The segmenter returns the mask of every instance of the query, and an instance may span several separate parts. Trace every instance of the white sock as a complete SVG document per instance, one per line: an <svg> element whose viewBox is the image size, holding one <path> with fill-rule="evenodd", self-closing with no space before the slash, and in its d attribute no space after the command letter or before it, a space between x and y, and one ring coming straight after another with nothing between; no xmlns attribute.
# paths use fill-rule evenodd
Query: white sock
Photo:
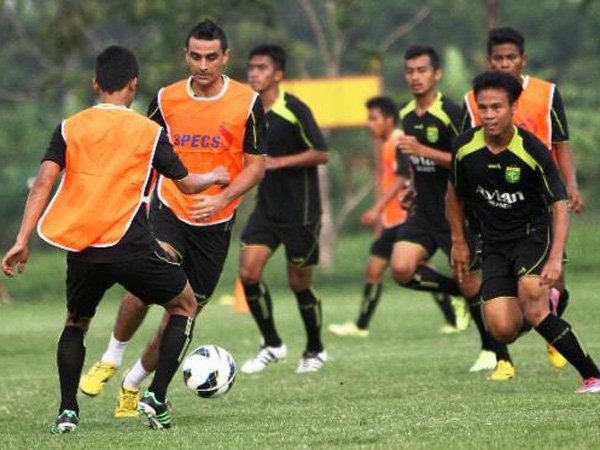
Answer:
<svg viewBox="0 0 600 450"><path fill-rule="evenodd" d="M144 368L141 362L141 359L138 359L123 380L122 387L126 389L135 391L139 390L142 383L151 373Z"/></svg>
<svg viewBox="0 0 600 450"><path fill-rule="evenodd" d="M122 363L123 356L128 344L128 341L124 342L117 340L114 336L112 333L106 352L102 355L101 360L103 362L113 363L116 367L120 367Z"/></svg>

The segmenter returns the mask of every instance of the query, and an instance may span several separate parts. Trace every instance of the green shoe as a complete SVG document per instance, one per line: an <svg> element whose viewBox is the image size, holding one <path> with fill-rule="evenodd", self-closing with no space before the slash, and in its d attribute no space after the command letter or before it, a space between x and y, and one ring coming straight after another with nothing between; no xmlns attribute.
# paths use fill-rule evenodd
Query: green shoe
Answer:
<svg viewBox="0 0 600 450"><path fill-rule="evenodd" d="M147 419L147 425L152 428L157 430L165 428L170 428L172 424L168 409L168 403L166 400L162 403L157 400L154 393L146 391L138 403L138 409Z"/></svg>
<svg viewBox="0 0 600 450"><path fill-rule="evenodd" d="M51 429L51 433L56 435L73 432L76 428L78 424L79 420L77 413L74 411L65 409L57 418L54 424Z"/></svg>

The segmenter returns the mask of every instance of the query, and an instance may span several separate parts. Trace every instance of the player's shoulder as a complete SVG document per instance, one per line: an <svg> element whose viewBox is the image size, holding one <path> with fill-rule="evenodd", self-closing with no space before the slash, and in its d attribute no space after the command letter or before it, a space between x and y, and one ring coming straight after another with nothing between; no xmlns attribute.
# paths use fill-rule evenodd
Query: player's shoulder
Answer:
<svg viewBox="0 0 600 450"><path fill-rule="evenodd" d="M410 114L414 112L416 109L416 102L414 99L403 103L400 107L399 111L399 115L401 119L402 120Z"/></svg>
<svg viewBox="0 0 600 450"><path fill-rule="evenodd" d="M440 102L442 110L449 114L460 114L462 110L462 108L454 101L448 97L444 95L441 95L440 100Z"/></svg>
<svg viewBox="0 0 600 450"><path fill-rule="evenodd" d="M457 158L461 159L466 156L486 148L483 128L479 126L467 130L456 137L453 142L453 150L456 154Z"/></svg>
<svg viewBox="0 0 600 450"><path fill-rule="evenodd" d="M283 100L286 107L296 115L301 115L307 112L311 111L309 106L306 103L296 96L287 92L283 92Z"/></svg>
<svg viewBox="0 0 600 450"><path fill-rule="evenodd" d="M539 138L529 131L521 127L517 127L517 133L521 140L524 150L531 154L536 158L548 156L550 153L548 149L544 144Z"/></svg>
<svg viewBox="0 0 600 450"><path fill-rule="evenodd" d="M551 89L555 89L556 88L556 84L554 82L536 77L530 76L528 76L527 79L528 86L531 86L536 85L542 87Z"/></svg>
<svg viewBox="0 0 600 450"><path fill-rule="evenodd" d="M228 89L253 97L258 96L258 94L251 87L232 78L227 77Z"/></svg>
<svg viewBox="0 0 600 450"><path fill-rule="evenodd" d="M184 78L186 79L182 79L172 82L168 83L161 87L158 92L164 91L167 90L177 90L182 88L185 90L190 82L190 78Z"/></svg>

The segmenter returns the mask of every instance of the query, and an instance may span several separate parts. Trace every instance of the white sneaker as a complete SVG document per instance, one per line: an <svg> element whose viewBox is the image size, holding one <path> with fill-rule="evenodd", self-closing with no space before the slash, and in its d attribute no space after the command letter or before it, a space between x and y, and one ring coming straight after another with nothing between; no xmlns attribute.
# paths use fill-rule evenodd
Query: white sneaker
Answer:
<svg viewBox="0 0 600 450"><path fill-rule="evenodd" d="M280 345L282 346L277 347L263 346L254 357L246 361L241 368L241 372L248 374L258 373L263 371L268 365L274 362L278 362L284 360L287 356L287 348L285 344Z"/></svg>
<svg viewBox="0 0 600 450"><path fill-rule="evenodd" d="M316 352L305 352L302 357L298 366L296 373L307 373L319 371L324 365L327 360L327 352L324 350L318 353Z"/></svg>
<svg viewBox="0 0 600 450"><path fill-rule="evenodd" d="M478 358L469 370L469 372L475 372L487 370L491 370L495 369L497 362L495 353L491 351L483 350L479 354Z"/></svg>

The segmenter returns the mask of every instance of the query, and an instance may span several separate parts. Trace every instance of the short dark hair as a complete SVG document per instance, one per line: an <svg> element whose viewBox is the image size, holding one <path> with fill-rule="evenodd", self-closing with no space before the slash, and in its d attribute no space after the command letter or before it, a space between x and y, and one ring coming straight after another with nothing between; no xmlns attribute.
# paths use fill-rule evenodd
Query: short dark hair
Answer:
<svg viewBox="0 0 600 450"><path fill-rule="evenodd" d="M376 109L380 110L381 114L385 117L392 117L395 125L399 122L399 117L398 106L390 97L384 96L371 97L366 103L366 106L368 110Z"/></svg>
<svg viewBox="0 0 600 450"><path fill-rule="evenodd" d="M492 89L499 89L503 90L507 93L509 101L511 105L517 101L521 94L523 89L521 83L513 76L507 73L496 71L487 71L475 77L473 81L473 90L476 98L481 90Z"/></svg>
<svg viewBox="0 0 600 450"><path fill-rule="evenodd" d="M249 58L256 56L266 56L270 57L274 64L277 70L285 71L287 58L285 50L281 46L274 44L266 43L255 46L250 52Z"/></svg>
<svg viewBox="0 0 600 450"><path fill-rule="evenodd" d="M437 71L440 67L440 59L439 55L435 49L430 45L426 45L420 44L411 46L405 51L404 57L405 61L413 59L420 56L429 56L432 67Z"/></svg>
<svg viewBox="0 0 600 450"><path fill-rule="evenodd" d="M203 40L214 40L218 39L220 42L222 51L226 51L228 48L228 42L227 37L223 29L209 19L205 19L194 27L187 35L185 43L185 47L188 48L190 39L193 38Z"/></svg>
<svg viewBox="0 0 600 450"><path fill-rule="evenodd" d="M501 27L490 30L488 34L487 48L488 56L492 54L493 47L504 44L512 44L516 45L521 55L525 53L524 36L517 30L511 27Z"/></svg>
<svg viewBox="0 0 600 450"><path fill-rule="evenodd" d="M133 79L139 76L139 68L137 60L134 54L126 48L119 46L110 46L105 49L97 56L95 66L95 79L102 91L109 93L113 93L122 89Z"/></svg>

